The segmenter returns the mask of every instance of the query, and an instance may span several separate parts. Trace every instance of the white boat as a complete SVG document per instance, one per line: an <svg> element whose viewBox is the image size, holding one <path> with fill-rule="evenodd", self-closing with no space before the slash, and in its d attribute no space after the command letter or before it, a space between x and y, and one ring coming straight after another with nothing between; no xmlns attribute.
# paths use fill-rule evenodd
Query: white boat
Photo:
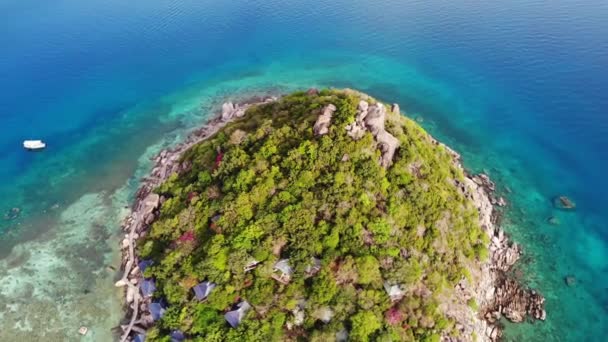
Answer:
<svg viewBox="0 0 608 342"><path fill-rule="evenodd" d="M41 140L25 140L23 143L23 147L28 150L40 150L45 148L46 146L46 144Z"/></svg>

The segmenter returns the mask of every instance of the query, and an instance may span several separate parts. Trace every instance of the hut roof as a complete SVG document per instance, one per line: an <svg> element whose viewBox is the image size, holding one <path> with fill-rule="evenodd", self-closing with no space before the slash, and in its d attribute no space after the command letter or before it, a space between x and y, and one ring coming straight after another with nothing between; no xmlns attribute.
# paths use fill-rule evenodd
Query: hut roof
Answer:
<svg viewBox="0 0 608 342"><path fill-rule="evenodd" d="M242 301L242 302L238 304L239 309L227 312L224 316L227 322L234 328L236 328L240 323L247 312L251 307L251 305L246 301Z"/></svg>
<svg viewBox="0 0 608 342"><path fill-rule="evenodd" d="M166 310L166 306L163 303L159 302L151 302L148 308L151 314L154 321L155 321L161 318L164 314Z"/></svg>
<svg viewBox="0 0 608 342"><path fill-rule="evenodd" d="M140 288L141 292L144 297L151 297L156 290L155 281L152 279L144 279L142 283Z"/></svg>
<svg viewBox="0 0 608 342"><path fill-rule="evenodd" d="M240 323L242 318L238 310L234 310L234 311L227 312L224 316L226 321L234 328L236 328Z"/></svg>
<svg viewBox="0 0 608 342"><path fill-rule="evenodd" d="M400 285L391 285L385 281L384 286L385 290L391 299L392 300L397 300L401 298L405 293L401 287Z"/></svg>
<svg viewBox="0 0 608 342"><path fill-rule="evenodd" d="M293 272L293 270L289 264L289 262L288 264L289 259L281 259L283 260L279 260L274 266L274 269L277 270L281 271L283 274L291 276Z"/></svg>
<svg viewBox="0 0 608 342"><path fill-rule="evenodd" d="M171 342L180 342L185 340L185 336L183 332L179 330L173 330L170 334Z"/></svg>
<svg viewBox="0 0 608 342"><path fill-rule="evenodd" d="M142 273L150 266L153 265L154 262L151 260L142 260L138 263L138 267Z"/></svg>
<svg viewBox="0 0 608 342"><path fill-rule="evenodd" d="M250 259L244 268L244 271L247 272L253 270L251 269L255 269L260 262L254 259Z"/></svg>
<svg viewBox="0 0 608 342"><path fill-rule="evenodd" d="M193 290L197 299L199 300L203 300L208 297L208 296L211 292L216 286L214 283L208 282L203 282L193 287Z"/></svg>

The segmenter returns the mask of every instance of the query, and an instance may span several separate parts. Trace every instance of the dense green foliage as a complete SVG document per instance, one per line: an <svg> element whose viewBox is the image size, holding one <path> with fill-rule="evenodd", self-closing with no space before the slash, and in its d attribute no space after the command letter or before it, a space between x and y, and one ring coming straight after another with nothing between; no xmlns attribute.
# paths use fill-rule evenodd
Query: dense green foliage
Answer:
<svg viewBox="0 0 608 342"><path fill-rule="evenodd" d="M294 93L276 102L250 108L243 118L229 124L213 137L191 148L182 158L192 166L185 174L172 176L156 191L167 199L162 206L160 216L139 246L140 257L154 259L155 265L146 270L146 276L156 278L158 289L156 296L166 298L169 304L168 312L148 334L148 340L168 342L168 332L178 328L195 341L214 341L335 340L337 332L346 331L352 341L438 340L440 333L452 333L454 322L439 310L439 298L449 294L455 283L467 275L466 266L485 254L486 237L478 225L477 212L452 183L463 176L443 147L434 143L423 129L407 118L391 113L387 115L386 129L402 142L391 167L384 169L378 163L380 153L370 133L356 142L347 135L344 127L354 120L359 97L355 92L324 90L318 94ZM319 137L313 135L313 124L323 107L331 102L336 108L329 134ZM242 298L253 305L238 328L230 328L222 315ZM271 277L274 263L286 257L295 271L289 284L282 284ZM191 287L204 279L218 284L207 300L200 302L193 298ZM402 286L407 292L402 299L392 302L383 286L385 282ZM312 277L305 272L314 257L321 260L321 270ZM305 315L302 325L294 325L294 311L301 307ZM244 266L253 259L262 262L253 270L245 273ZM327 324L320 320L321 312L330 310L333 316ZM223 153L223 161L216 166L218 150ZM185 234L194 234L195 239L184 239Z"/></svg>

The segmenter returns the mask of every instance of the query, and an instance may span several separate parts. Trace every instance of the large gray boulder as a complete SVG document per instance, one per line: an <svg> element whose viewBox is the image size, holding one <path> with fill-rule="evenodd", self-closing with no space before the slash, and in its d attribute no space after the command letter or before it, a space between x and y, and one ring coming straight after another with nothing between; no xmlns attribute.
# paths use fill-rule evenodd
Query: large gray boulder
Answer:
<svg viewBox="0 0 608 342"><path fill-rule="evenodd" d="M221 117L223 121L227 121L231 119L233 115L235 108L234 104L231 102L227 102L223 104L222 107Z"/></svg>
<svg viewBox="0 0 608 342"><path fill-rule="evenodd" d="M367 130L365 124L365 119L367 115L368 111L369 105L365 100L361 100L358 105L356 121L346 126L347 134L356 141L362 138Z"/></svg>
<svg viewBox="0 0 608 342"><path fill-rule="evenodd" d="M391 108L391 110L394 114L398 114L399 116L400 112L400 108L398 104L394 103Z"/></svg>
<svg viewBox="0 0 608 342"><path fill-rule="evenodd" d="M358 105L358 111L359 113L363 113L367 114L368 108L369 110L369 105L367 101L361 100Z"/></svg>
<svg viewBox="0 0 608 342"><path fill-rule="evenodd" d="M346 126L347 134L348 135L355 140L357 140L361 139L364 135L366 131L365 127L355 122L352 123Z"/></svg>
<svg viewBox="0 0 608 342"><path fill-rule="evenodd" d="M386 108L382 103L376 103L368 108L367 113L364 117L366 127L372 134L375 138L382 153L382 156L380 162L382 166L386 168L391 165L396 150L399 146L399 140L385 130Z"/></svg>
<svg viewBox="0 0 608 342"><path fill-rule="evenodd" d="M158 194L154 193L150 193L142 202L142 212L144 217L149 214L153 212L160 204L160 197Z"/></svg>
<svg viewBox="0 0 608 342"><path fill-rule="evenodd" d="M337 108L332 104L328 104L323 110L322 114L318 117L313 129L315 135L326 135L329 131L329 127L331 123L331 119L333 115Z"/></svg>
<svg viewBox="0 0 608 342"><path fill-rule="evenodd" d="M385 130L386 108L381 103L377 103L374 105L370 106L365 117L365 123L368 129L374 137L380 132Z"/></svg>
<svg viewBox="0 0 608 342"><path fill-rule="evenodd" d="M399 146L399 140L389 133L383 129L376 137L377 142L382 153L381 160L381 165L385 168L389 167L392 163L393 158L396 150Z"/></svg>

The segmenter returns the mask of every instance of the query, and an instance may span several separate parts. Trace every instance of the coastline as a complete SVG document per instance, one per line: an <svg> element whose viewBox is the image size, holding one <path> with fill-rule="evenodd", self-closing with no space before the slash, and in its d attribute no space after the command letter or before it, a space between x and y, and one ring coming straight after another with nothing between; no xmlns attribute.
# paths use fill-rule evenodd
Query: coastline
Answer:
<svg viewBox="0 0 608 342"><path fill-rule="evenodd" d="M153 324L149 312L146 316L143 312L147 312L149 300L140 297L140 287L143 277L138 265L138 258L135 252L135 242L147 233L147 229L156 217L155 211L164 200L152 191L161 184L174 172L178 173L188 166L180 164L181 155L194 145L212 136L232 120L243 116L247 108L253 105L276 101L276 97L269 97L254 97L236 104L226 103L222 106L222 112L205 122L201 127L196 129L182 142L172 148L163 150L155 157L152 170L148 176L143 178L136 193L131 213L124 220L122 226L125 236L121 243L121 264L122 278L115 283L115 287L126 287L124 300L125 316L128 320L127 324L120 324L121 336L120 341L127 341L131 333L145 333L145 328Z"/></svg>
<svg viewBox="0 0 608 342"><path fill-rule="evenodd" d="M442 144L452 155L457 166L465 171L464 183L456 182L456 186L473 201L479 212L480 225L487 235L489 239L487 260L478 264L469 270L472 274L473 283L464 278L455 288L457 297L469 307L472 299L477 310L458 310L452 313L454 317L469 317L460 321L461 327L460 332L466 336L477 336L477 341L500 341L503 333L503 327L499 320L503 317L512 322L517 323L523 322L529 317L535 320L545 321L546 317L546 312L544 308L545 298L540 294L519 281L511 272L522 255L523 250L519 245L511 241L500 225L501 214L496 207L504 207L508 204L505 199L495 195L496 185L486 174L482 173L476 175L470 174L462 167L459 153ZM455 341L447 337L446 341Z"/></svg>
<svg viewBox="0 0 608 342"><path fill-rule="evenodd" d="M454 164L465 172L464 183L455 181L455 185L468 197L472 200L479 212L480 225L486 233L489 239L487 261L473 263L470 269L471 277L460 282L455 289L455 303L441 303L440 308L457 321L456 327L464 338L443 337L442 341L498 341L502 334L502 328L498 320L502 316L514 322L521 322L529 315L535 319L545 320L544 298L533 290L528 289L508 274L521 256L522 249L516 244L511 242L500 227L500 216L496 206L505 206L506 202L503 198L494 196L495 185L486 174L472 175L468 174L461 165L460 155L447 146L436 141L429 135L433 143L440 144L452 155ZM136 241L145 235L149 226L157 218L157 211L164 199L152 191L161 184L173 173L179 173L189 167L180 162L182 155L192 146L212 136L231 121L242 116L249 106L276 101L274 97L265 98L254 98L235 105L229 102L222 105L222 112L206 122L200 128L196 129L182 142L172 148L161 151L154 159L153 168L149 175L143 179L136 194L132 212L127 217L122 226L125 236L121 243L122 265L123 277L114 284L118 287L125 287L125 317L129 322L121 326L121 341L128 341L131 334L143 333L153 322L148 310L149 299L142 298L140 294L140 285L144 278L138 266L138 257L135 252ZM469 303L472 299L476 304L474 310Z"/></svg>

